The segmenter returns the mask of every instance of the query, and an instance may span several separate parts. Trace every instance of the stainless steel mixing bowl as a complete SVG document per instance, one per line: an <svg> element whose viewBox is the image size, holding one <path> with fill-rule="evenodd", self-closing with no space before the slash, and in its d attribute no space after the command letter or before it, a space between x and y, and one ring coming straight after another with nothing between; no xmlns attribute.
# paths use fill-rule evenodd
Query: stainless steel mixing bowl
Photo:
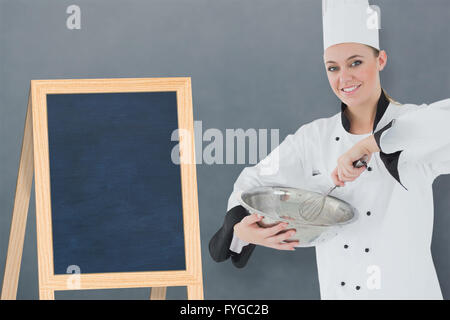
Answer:
<svg viewBox="0 0 450 320"><path fill-rule="evenodd" d="M309 247L318 245L334 237L338 233L340 229L355 221L357 218L356 210L349 204L341 200L331 196L327 196L324 207L320 215L312 221L307 221L299 214L302 204L305 200L315 196L321 197L322 195L315 192L300 189L284 187L265 186L263 187L257 187L246 191L240 192L238 198L242 206L247 209L250 213L256 213L264 217L258 224L262 227L269 227L277 224L280 222L286 222L289 224L286 229L296 228L296 235L284 241L288 241L299 240L299 247Z"/></svg>

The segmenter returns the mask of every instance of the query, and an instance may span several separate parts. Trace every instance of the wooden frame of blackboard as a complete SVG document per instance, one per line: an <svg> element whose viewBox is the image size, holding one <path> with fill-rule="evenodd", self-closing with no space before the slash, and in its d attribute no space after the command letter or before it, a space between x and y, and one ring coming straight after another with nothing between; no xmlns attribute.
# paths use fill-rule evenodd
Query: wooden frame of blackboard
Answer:
<svg viewBox="0 0 450 320"><path fill-rule="evenodd" d="M167 286L187 286L187 299L203 299L203 288L201 258L198 203L192 104L191 81L189 77L176 77L174 78L147 78L32 80L28 104L16 190L10 236L1 299L15 299L17 290L25 231L33 174L35 179L37 246L38 255L39 295L40 299L54 299L54 291L63 290L75 290L67 285L73 275L69 274L54 274L53 258L50 177L46 95L51 94L144 92L176 91L178 114L178 127L182 133L179 138L181 181L185 254L186 270L166 271L95 273L77 275L80 281L77 290L152 287L151 299L164 299Z"/></svg>

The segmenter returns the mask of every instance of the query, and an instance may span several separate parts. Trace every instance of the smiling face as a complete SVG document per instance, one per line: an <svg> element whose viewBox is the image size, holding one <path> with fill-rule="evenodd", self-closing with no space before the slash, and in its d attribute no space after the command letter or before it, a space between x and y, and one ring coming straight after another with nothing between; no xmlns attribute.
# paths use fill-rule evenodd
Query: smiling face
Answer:
<svg viewBox="0 0 450 320"><path fill-rule="evenodd" d="M378 57L376 57L373 49L363 44L357 43L343 43L327 47L324 54L324 59L326 71L331 88L341 101L350 106L361 105L369 101L373 101L373 96L378 94L381 89L379 76L379 72L385 67L387 58L385 51L380 51Z"/></svg>

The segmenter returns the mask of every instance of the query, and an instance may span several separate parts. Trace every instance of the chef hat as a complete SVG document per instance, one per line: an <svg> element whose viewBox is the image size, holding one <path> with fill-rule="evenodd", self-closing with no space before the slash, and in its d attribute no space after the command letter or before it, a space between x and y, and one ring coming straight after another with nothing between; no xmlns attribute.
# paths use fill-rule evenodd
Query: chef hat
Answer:
<svg viewBox="0 0 450 320"><path fill-rule="evenodd" d="M379 22L378 12L369 6L368 0L322 0L323 28L324 51L329 47L336 44L350 42L362 43L373 47L379 50L379 38L378 34Z"/></svg>

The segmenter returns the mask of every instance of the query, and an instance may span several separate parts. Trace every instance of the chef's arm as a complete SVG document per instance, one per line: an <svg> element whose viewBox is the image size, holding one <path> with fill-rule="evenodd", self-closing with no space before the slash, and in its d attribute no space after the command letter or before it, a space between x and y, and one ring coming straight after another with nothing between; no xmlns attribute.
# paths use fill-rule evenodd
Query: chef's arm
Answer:
<svg viewBox="0 0 450 320"><path fill-rule="evenodd" d="M234 234L233 229L234 225L241 221L248 213L246 209L239 205L228 211L226 215L222 226L211 239L209 243L209 250L212 257L216 262L221 262L227 260L231 255L232 262L236 267L241 268L245 266L256 245L245 242L241 240Z"/></svg>
<svg viewBox="0 0 450 320"><path fill-rule="evenodd" d="M401 168L404 163L413 162L426 164L433 180L439 175L450 173L450 99L446 99L427 105L426 104L418 106L417 110L404 114L395 119L374 134L375 140L380 150L380 157L390 174L401 184Z"/></svg>
<svg viewBox="0 0 450 320"><path fill-rule="evenodd" d="M252 253L255 248L254 244L245 242L237 237L234 233L234 225L241 221L244 217L250 214L245 208L241 206L238 199L240 192L259 186L291 186L293 181L303 181L305 176L302 157L306 148L311 146L304 146L307 142L305 132L305 126L302 126L295 134L287 136L285 140L264 159L254 166L245 168L239 176L234 185L233 192L230 196L228 202L227 212L222 226L211 239L209 245L209 250L212 257L216 262L224 261L231 257L233 264L237 267L241 268L245 266Z"/></svg>

